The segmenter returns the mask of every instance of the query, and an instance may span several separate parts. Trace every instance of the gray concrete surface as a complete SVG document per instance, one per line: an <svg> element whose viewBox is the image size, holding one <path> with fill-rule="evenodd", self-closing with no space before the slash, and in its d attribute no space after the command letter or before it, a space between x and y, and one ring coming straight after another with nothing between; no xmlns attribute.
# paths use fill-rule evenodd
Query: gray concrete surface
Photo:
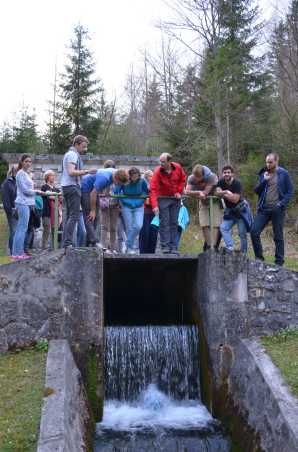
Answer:
<svg viewBox="0 0 298 452"><path fill-rule="evenodd" d="M45 390L48 395L44 396L43 403L40 430L37 452L82 452L87 450L87 445L91 443L93 432L92 418L89 411L87 399L81 374L76 365L67 341L65 340L54 340L50 342L47 359Z"/></svg>

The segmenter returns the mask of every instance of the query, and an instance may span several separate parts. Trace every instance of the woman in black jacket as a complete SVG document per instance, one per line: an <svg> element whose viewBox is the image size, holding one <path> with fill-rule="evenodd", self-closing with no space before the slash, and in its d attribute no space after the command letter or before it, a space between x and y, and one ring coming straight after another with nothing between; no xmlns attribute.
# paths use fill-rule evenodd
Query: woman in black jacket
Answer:
<svg viewBox="0 0 298 452"><path fill-rule="evenodd" d="M1 188L2 196L3 207L6 215L9 229L9 241L8 243L11 256L12 254L12 247L14 235L16 229L17 221L17 216L15 207L16 191L16 176L17 168L16 166L12 166L7 173L7 177L4 181Z"/></svg>

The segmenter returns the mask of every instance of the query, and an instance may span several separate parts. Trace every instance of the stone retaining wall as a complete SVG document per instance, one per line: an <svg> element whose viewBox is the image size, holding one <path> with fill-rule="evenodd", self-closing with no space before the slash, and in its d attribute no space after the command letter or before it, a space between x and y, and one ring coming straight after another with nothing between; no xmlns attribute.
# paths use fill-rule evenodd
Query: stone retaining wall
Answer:
<svg viewBox="0 0 298 452"><path fill-rule="evenodd" d="M65 340L52 340L50 344L47 358L45 390L46 394L44 398L43 403L39 438L37 452L51 452L55 451L72 452L80 452L91 450L91 445L93 441L93 429L94 427L84 386L81 374L75 363L67 341Z"/></svg>
<svg viewBox="0 0 298 452"><path fill-rule="evenodd" d="M26 261L0 266L0 353L12 348L24 347L31 344L41 338L54 339L68 339L77 364L87 385L89 378L90 360L92 356L92 368L96 368L93 385L96 392L93 396L95 400L94 405L97 409L95 416L100 417L99 411L103 394L102 364L103 342L103 263L102 254L93 249L77 249L61 250L49 253L45 252Z"/></svg>
<svg viewBox="0 0 298 452"><path fill-rule="evenodd" d="M230 423L240 433L241 451L246 452L264 450L269 452L278 451L293 451L298 449L288 449L287 443L290 435L290 419L294 411L284 412L285 404L279 405L273 402L272 396L281 380L271 387L271 381L278 370L270 373L268 365L265 373L264 360L258 368L258 352L255 346L251 346L244 339L260 334L270 334L281 328L290 327L298 327L297 304L298 274L282 268L256 261L250 261L240 253L227 254L208 252L200 255L197 275L198 307L200 312L201 332L201 341L204 345L202 361L206 360L207 364L203 377L205 384L205 401L214 415ZM274 427L278 438L278 448L271 449ZM269 421L267 417L267 407L270 414L276 418ZM298 426L298 414L296 410L295 421ZM264 349L260 352L264 357ZM288 424L287 429L282 422ZM271 363L271 370L275 367Z"/></svg>
<svg viewBox="0 0 298 452"><path fill-rule="evenodd" d="M248 294L249 302L247 306L250 319L251 329L255 335L265 335L286 327L298 327L298 273L273 265L269 265L259 261L248 261Z"/></svg>

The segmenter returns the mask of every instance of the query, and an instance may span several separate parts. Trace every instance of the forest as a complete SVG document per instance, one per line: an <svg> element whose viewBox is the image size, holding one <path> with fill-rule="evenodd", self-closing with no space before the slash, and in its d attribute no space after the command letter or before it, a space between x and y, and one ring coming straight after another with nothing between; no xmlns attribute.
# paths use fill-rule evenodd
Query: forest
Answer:
<svg viewBox="0 0 298 452"><path fill-rule="evenodd" d="M23 105L14 122L0 124L0 152L64 153L74 134L86 134L90 141L89 152L97 154L122 154L157 155L163 151L170 152L188 171L194 163L203 163L219 171L225 163L232 163L248 189L255 181L257 172L264 163L264 157L269 151L280 153L282 165L289 168L294 178L298 167L297 140L298 136L298 1L292 1L287 11L277 13L274 22L265 22L257 2L250 0L171 0L170 5L174 19L168 20L161 18L159 25L161 35L159 50L154 52L149 48L141 50L138 64L132 64L125 80L125 89L120 104L118 99L108 100L103 83L95 68L96 57L90 49L90 34L88 28L81 24L75 25L62 72L56 72L51 99L48 104L48 121L42 132L34 111L34 106Z"/></svg>

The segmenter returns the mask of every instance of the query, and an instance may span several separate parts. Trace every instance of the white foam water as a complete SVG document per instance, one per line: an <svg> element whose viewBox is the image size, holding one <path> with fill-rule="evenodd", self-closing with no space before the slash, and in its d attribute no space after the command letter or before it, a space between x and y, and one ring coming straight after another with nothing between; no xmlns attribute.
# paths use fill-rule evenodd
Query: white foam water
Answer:
<svg viewBox="0 0 298 452"><path fill-rule="evenodd" d="M110 400L105 402L104 409L104 414L102 422L97 425L97 434L100 435L105 429L121 431L133 431L145 429L153 430L157 428L170 429L210 429L216 422L205 407L198 400L176 401L165 395L152 383L141 395L138 401L135 403L122 402Z"/></svg>

